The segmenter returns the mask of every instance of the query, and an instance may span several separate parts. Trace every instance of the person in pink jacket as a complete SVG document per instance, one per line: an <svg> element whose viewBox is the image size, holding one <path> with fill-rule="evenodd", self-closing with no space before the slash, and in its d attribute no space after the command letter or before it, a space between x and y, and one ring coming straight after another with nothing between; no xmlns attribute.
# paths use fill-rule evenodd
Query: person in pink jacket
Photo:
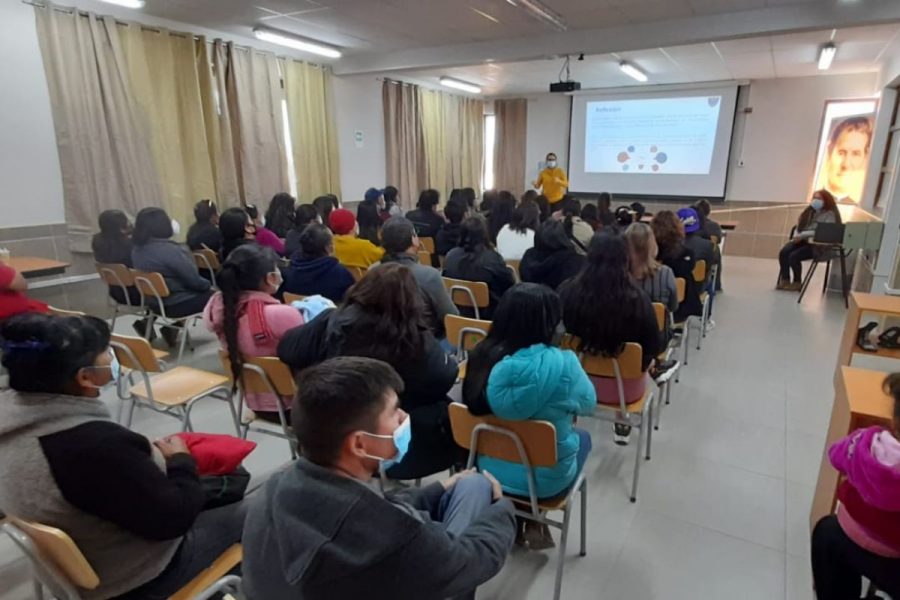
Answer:
<svg viewBox="0 0 900 600"><path fill-rule="evenodd" d="M205 308L203 316L207 328L218 336L223 349L227 351L234 381L238 381L243 367L243 357L276 356L278 343L287 331L303 324L303 319L299 311L291 306L282 304L271 295L281 286L282 277L277 265L277 257L271 249L254 244L245 244L234 249L223 264L217 280L221 291L213 295ZM279 424L278 403L284 407L288 424L292 398L282 398L270 393L247 394L245 401L258 417Z"/></svg>
<svg viewBox="0 0 900 600"><path fill-rule="evenodd" d="M900 430L900 373L894 373L885 378L884 389L894 397L893 431L876 426L856 431L829 447L829 458L832 464L843 476L838 489L838 514L824 517L816 524L812 535L811 552L814 583L818 600L847 600L860 598L863 576L892 598L900 598L900 442L897 438Z"/></svg>
<svg viewBox="0 0 900 600"><path fill-rule="evenodd" d="M267 229L257 207L252 204L246 204L245 210L252 220L256 228L256 242L263 247L269 247L280 256L284 256L285 252L285 245L284 240L280 238L272 231Z"/></svg>

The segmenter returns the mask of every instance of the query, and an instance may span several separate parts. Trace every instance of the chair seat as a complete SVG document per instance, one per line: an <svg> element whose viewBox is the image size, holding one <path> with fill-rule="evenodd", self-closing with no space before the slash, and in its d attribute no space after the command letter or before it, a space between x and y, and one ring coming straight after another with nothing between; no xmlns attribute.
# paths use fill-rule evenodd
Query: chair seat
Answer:
<svg viewBox="0 0 900 600"><path fill-rule="evenodd" d="M157 360L161 360L169 355L168 351L152 348L152 352L154 356Z"/></svg>
<svg viewBox="0 0 900 600"><path fill-rule="evenodd" d="M564 510L567 503L566 501L568 493L568 489L560 495L553 498L543 499L538 500L538 507L540 511L549 510ZM516 496L508 495L504 494L504 496L510 499L515 504L529 510L531 506L529 499Z"/></svg>
<svg viewBox="0 0 900 600"><path fill-rule="evenodd" d="M170 370L151 377L153 399L156 403L171 406L183 405L192 399L210 392L217 388L229 386L229 379L225 376L184 366L179 366ZM149 399L144 383L140 382L131 388L130 392L135 396L142 399Z"/></svg>
<svg viewBox="0 0 900 600"><path fill-rule="evenodd" d="M634 414L638 414L643 412L644 406L653 393L652 387L649 384L642 399L636 402L626 405L627 413ZM608 404L603 404L597 403L597 409L604 409L617 412L621 409L619 404L612 405Z"/></svg>
<svg viewBox="0 0 900 600"><path fill-rule="evenodd" d="M168 600L190 600L195 598L221 578L226 575L236 566L242 562L242 544L233 544L206 569L200 573L185 586L172 595Z"/></svg>

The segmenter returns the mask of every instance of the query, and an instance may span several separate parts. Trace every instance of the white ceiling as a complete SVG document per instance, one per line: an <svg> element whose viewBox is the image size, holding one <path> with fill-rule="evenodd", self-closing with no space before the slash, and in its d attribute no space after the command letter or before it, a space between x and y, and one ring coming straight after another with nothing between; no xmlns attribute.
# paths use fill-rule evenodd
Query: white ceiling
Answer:
<svg viewBox="0 0 900 600"><path fill-rule="evenodd" d="M581 82L584 89L637 85L617 67L620 60L626 60L638 66L650 77L647 85L725 80L758 79L818 75L817 60L819 47L833 38L839 48L829 74L856 73L877 71L890 46L900 41L900 23L894 24L749 38L590 56L579 62L572 56L571 69L572 79ZM486 95L524 94L547 91L549 82L558 80L563 61L556 59L497 64L491 63L462 67L404 72L402 79L435 85L440 75L448 75L482 86Z"/></svg>

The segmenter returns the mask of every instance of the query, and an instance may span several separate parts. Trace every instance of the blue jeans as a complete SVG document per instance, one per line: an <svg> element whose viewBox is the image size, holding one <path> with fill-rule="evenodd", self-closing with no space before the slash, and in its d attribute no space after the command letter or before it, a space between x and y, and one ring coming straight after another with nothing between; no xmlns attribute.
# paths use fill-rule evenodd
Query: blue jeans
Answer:
<svg viewBox="0 0 900 600"><path fill-rule="evenodd" d="M477 519L482 511L492 504L492 485L483 475L475 474L461 478L448 490L444 493L438 505L429 511L434 520L440 522L448 533L458 537Z"/></svg>

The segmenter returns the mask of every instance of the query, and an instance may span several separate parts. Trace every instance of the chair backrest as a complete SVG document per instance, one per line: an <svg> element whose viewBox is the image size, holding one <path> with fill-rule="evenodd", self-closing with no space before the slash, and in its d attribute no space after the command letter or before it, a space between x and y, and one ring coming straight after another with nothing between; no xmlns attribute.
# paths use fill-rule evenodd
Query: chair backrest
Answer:
<svg viewBox="0 0 900 600"><path fill-rule="evenodd" d="M86 316L86 313L80 311L76 311L64 309L52 306L48 306L48 309L51 315L62 317L72 317L70 316L82 317Z"/></svg>
<svg viewBox="0 0 900 600"><path fill-rule="evenodd" d="M432 254L425 250L419 250L417 253L419 263L426 266L432 266L431 259Z"/></svg>
<svg viewBox="0 0 900 600"><path fill-rule="evenodd" d="M680 277L675 279L676 287L676 293L677 299L680 305L684 301L686 294L686 280Z"/></svg>
<svg viewBox="0 0 900 600"><path fill-rule="evenodd" d="M35 547L39 554L34 560L43 560L47 561L60 571L68 581L80 588L91 590L96 588L100 582L96 573L69 535L59 529L9 516L10 524L19 532L28 538Z"/></svg>
<svg viewBox="0 0 900 600"><path fill-rule="evenodd" d="M193 251L198 268L212 270L217 272L222 268L219 260L218 254L214 251L208 248L201 248L203 249ZM205 260L200 260L201 256Z"/></svg>
<svg viewBox="0 0 900 600"><path fill-rule="evenodd" d="M662 303L654 302L652 304L656 316L658 327L660 331L665 331L666 327L666 307Z"/></svg>
<svg viewBox="0 0 900 600"><path fill-rule="evenodd" d="M299 301L307 298L307 296L288 292L283 292L283 300L284 304L290 304L295 301Z"/></svg>
<svg viewBox="0 0 900 600"><path fill-rule="evenodd" d="M581 353L581 365L589 376L616 378L615 362L618 361L619 371L623 379L635 379L643 376L642 365L642 347L636 343L630 342L625 344L623 351L616 357L607 357L595 354ZM570 342L577 349L578 339L573 337Z"/></svg>
<svg viewBox="0 0 900 600"><path fill-rule="evenodd" d="M420 237L419 239L421 248L431 254L435 254L435 243L433 237Z"/></svg>
<svg viewBox="0 0 900 600"><path fill-rule="evenodd" d="M449 415L454 439L459 446L478 454L516 463L523 463L515 438L519 440L530 465L534 467L551 467L557 465L557 448L556 431L553 425L546 421L531 420L513 421L500 419L492 415L482 416L473 416L465 405L454 402L449 405ZM514 435L499 433L495 430L504 430Z"/></svg>
<svg viewBox="0 0 900 600"><path fill-rule="evenodd" d="M839 245L843 243L845 230L845 225L836 223L817 223L814 234L813 241L818 243Z"/></svg>
<svg viewBox="0 0 900 600"><path fill-rule="evenodd" d="M133 272L126 265L117 263L96 263L96 269L101 278L108 287L130 287L134 285Z"/></svg>
<svg viewBox="0 0 900 600"><path fill-rule="evenodd" d="M457 306L471 307L475 306L481 308L489 306L490 301L489 288L485 282L478 282L442 277L444 285L451 297L451 299Z"/></svg>
<svg viewBox="0 0 900 600"><path fill-rule="evenodd" d="M155 355L152 347L146 339L140 337L112 334L110 344L121 366L131 370L149 373L161 372L163 369Z"/></svg>
<svg viewBox="0 0 900 600"><path fill-rule="evenodd" d="M521 261L516 259L506 259L505 262L514 272L516 281L520 281L520 265Z"/></svg>
<svg viewBox="0 0 900 600"><path fill-rule="evenodd" d="M705 260L701 259L696 261L695 266L692 272L692 275L696 283L697 282L702 282L706 280L707 265Z"/></svg>
<svg viewBox="0 0 900 600"><path fill-rule="evenodd" d="M481 341L486 338L492 325L491 321L468 318L456 315L449 314L445 316L444 323L447 340L460 351L468 351L475 347Z"/></svg>
<svg viewBox="0 0 900 600"><path fill-rule="evenodd" d="M275 393L281 396L293 396L296 391L296 384L289 367L276 357L243 357L243 380L238 382L244 393ZM227 377L232 378L231 365L226 351L220 349L219 356Z"/></svg>
<svg viewBox="0 0 900 600"><path fill-rule="evenodd" d="M146 272L134 270L133 273L135 287L140 291L143 296L157 297L161 299L169 296L170 292L163 276L157 272Z"/></svg>

